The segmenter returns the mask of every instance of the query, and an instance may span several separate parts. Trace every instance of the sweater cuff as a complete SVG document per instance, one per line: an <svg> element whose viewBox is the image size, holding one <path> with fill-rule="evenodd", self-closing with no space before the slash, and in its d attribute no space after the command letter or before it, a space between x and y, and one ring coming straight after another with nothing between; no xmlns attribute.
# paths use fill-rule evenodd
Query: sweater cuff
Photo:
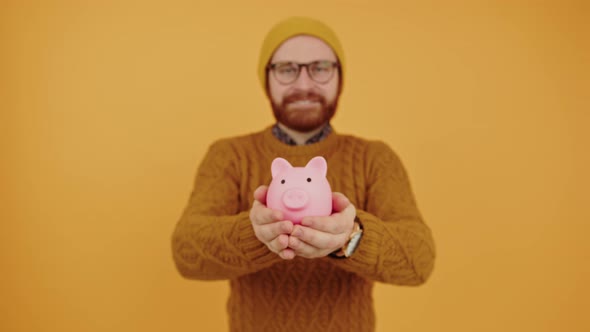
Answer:
<svg viewBox="0 0 590 332"><path fill-rule="evenodd" d="M238 228L238 246L241 251L249 261L256 265L266 267L283 260L276 254L270 251L255 235L249 216L249 211L245 211L241 213Z"/></svg>
<svg viewBox="0 0 590 332"><path fill-rule="evenodd" d="M347 270L358 273L362 275L369 271L371 271L377 267L380 256L380 250L383 237L383 229L382 222L375 216L367 212L361 210L357 210L357 216L363 229L363 233L358 246L353 254L349 257L345 259L336 259L332 261L339 266Z"/></svg>

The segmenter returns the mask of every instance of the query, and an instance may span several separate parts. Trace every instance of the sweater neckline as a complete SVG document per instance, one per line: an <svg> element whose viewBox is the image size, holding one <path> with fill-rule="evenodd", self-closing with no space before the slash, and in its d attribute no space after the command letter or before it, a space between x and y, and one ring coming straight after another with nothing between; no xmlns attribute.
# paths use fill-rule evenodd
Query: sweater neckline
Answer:
<svg viewBox="0 0 590 332"><path fill-rule="evenodd" d="M298 145L294 146L283 143L272 134L272 125L263 130L262 135L263 145L267 147L267 152L276 157L294 156L292 157L311 155L324 155L329 151L334 151L334 148L338 145L337 133L333 126L331 134L321 141L316 143L304 145Z"/></svg>

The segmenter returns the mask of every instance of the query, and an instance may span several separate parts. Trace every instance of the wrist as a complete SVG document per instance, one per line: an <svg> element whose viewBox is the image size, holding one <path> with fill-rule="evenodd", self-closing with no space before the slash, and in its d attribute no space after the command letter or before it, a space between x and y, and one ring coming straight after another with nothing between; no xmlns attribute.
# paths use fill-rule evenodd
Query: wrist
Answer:
<svg viewBox="0 0 590 332"><path fill-rule="evenodd" d="M351 232L346 243L342 247L335 251L328 256L335 258L347 258L351 256L356 250L362 237L363 232L363 228L359 218L355 217L352 231Z"/></svg>

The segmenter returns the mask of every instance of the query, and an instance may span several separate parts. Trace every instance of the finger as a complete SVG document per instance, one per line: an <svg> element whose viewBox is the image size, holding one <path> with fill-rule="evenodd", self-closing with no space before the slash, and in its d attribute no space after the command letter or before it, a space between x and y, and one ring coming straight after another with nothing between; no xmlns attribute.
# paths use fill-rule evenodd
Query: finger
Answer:
<svg viewBox="0 0 590 332"><path fill-rule="evenodd" d="M337 213L332 214L331 216L315 217L306 217L301 220L301 225L320 231L327 233L334 234L339 234L351 228L353 223L356 211L351 203L344 211Z"/></svg>
<svg viewBox="0 0 590 332"><path fill-rule="evenodd" d="M287 249L289 242L289 236L285 234L281 234L276 237L267 243L267 247L273 252L278 254L285 249Z"/></svg>
<svg viewBox="0 0 590 332"><path fill-rule="evenodd" d="M289 260L293 259L296 255L295 253L292 249L288 248L281 251L279 254L280 257L286 260Z"/></svg>
<svg viewBox="0 0 590 332"><path fill-rule="evenodd" d="M294 240L298 240L305 244L315 248L325 250L327 249L331 250L341 247L344 243L346 235L342 233L337 234L333 234L327 233L310 228L306 227L299 226L295 226L292 233L289 239L289 247L296 249L300 249L296 246L300 244ZM295 246L293 245L292 241L295 241Z"/></svg>
<svg viewBox="0 0 590 332"><path fill-rule="evenodd" d="M277 240L275 239L281 235L287 235L291 233L293 228L293 224L289 221L280 221L258 226L256 231L259 239L265 243L269 243ZM285 249L286 245L283 247L275 245L273 248L277 252L281 249Z"/></svg>
<svg viewBox="0 0 590 332"><path fill-rule="evenodd" d="M332 196L333 211L336 212L340 212L344 210L347 206L351 204L350 200L343 194L338 192L334 192Z"/></svg>
<svg viewBox="0 0 590 332"><path fill-rule="evenodd" d="M291 248L296 256L307 258L314 258L321 257L327 255L327 251L315 247L295 237L291 236L289 239L289 248Z"/></svg>
<svg viewBox="0 0 590 332"><path fill-rule="evenodd" d="M254 224L262 225L282 220L283 219L282 212L270 209L258 201L254 201L253 206L250 212L250 218Z"/></svg>
<svg viewBox="0 0 590 332"><path fill-rule="evenodd" d="M302 219L301 224L303 226L320 231L329 233L333 233L338 232L337 224L333 222L334 217L330 216L324 217L306 217Z"/></svg>
<svg viewBox="0 0 590 332"><path fill-rule="evenodd" d="M263 204L266 204L266 197L268 189L268 186L263 185L261 186L260 186L255 190L253 195L255 200Z"/></svg>

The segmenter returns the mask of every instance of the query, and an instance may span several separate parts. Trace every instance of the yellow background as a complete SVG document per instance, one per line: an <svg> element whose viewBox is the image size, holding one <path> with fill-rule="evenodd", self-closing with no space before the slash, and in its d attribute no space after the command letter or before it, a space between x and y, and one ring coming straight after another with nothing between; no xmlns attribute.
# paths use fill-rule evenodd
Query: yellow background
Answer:
<svg viewBox="0 0 590 332"><path fill-rule="evenodd" d="M225 308L227 282L184 281L176 272L171 257L170 236L190 192L195 170L209 144L217 138L252 132L274 121L256 77L258 49L269 26L288 15L309 15L323 20L338 31L348 59L345 90L334 123L336 130L386 141L398 152L407 167L420 208L435 236L438 252L434 274L425 286L414 288L378 284L375 289L378 331L590 331L590 252L589 175L589 7L587 1L328 1L308 0L292 2L272 1L13 1L0 4L0 130L1 134L0 331L224 331L227 327Z"/></svg>

